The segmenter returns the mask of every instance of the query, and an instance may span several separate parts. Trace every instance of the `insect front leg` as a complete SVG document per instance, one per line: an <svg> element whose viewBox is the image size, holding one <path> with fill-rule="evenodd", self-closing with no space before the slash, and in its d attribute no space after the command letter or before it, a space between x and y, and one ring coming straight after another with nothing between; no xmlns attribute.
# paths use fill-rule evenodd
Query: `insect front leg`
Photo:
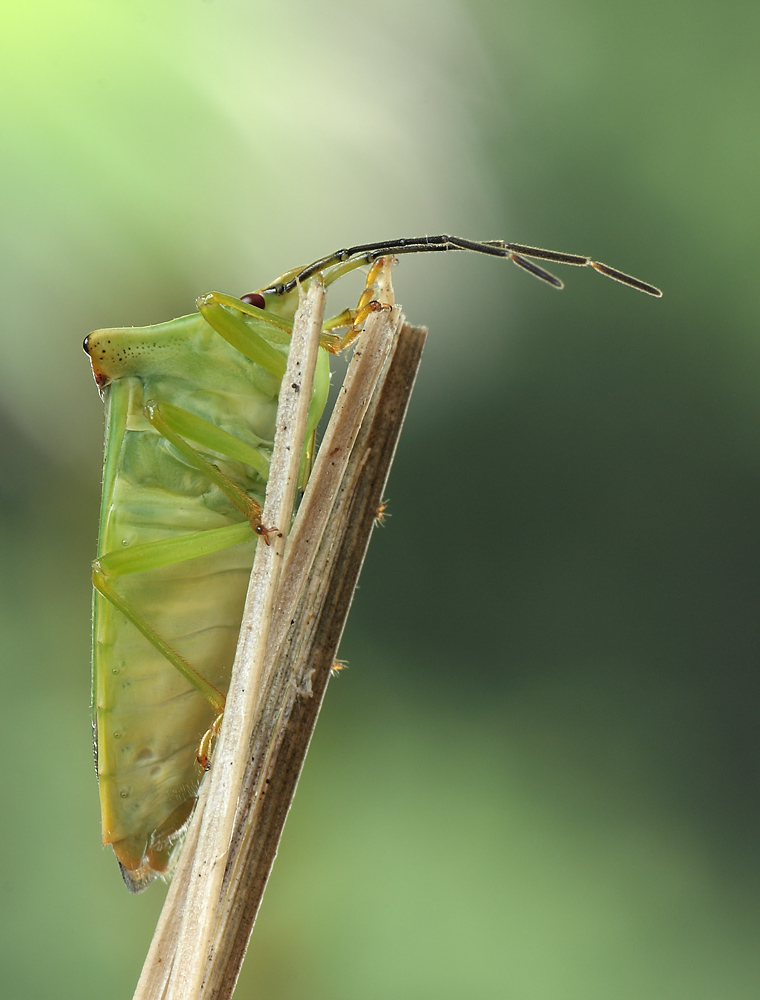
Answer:
<svg viewBox="0 0 760 1000"><path fill-rule="evenodd" d="M271 307L279 303L276 295L270 297L270 308L265 307L267 301L261 293L252 293L240 299L218 292L211 292L197 300L198 309L212 328L229 343L245 356L279 378L284 374L285 355L268 342L267 336L287 346L292 329L292 321L277 314ZM339 339L328 331L351 325L354 321L355 311L348 309L323 324L323 332L320 338L321 347L335 354L334 345Z"/></svg>
<svg viewBox="0 0 760 1000"><path fill-rule="evenodd" d="M267 334L271 337L279 336L284 344L288 342L292 328L291 322L258 306L219 292L210 292L196 300L198 309L206 321L218 334L243 355L280 379L284 375L286 364L286 355L261 334Z"/></svg>
<svg viewBox="0 0 760 1000"><path fill-rule="evenodd" d="M373 312L389 310L394 305L389 278L389 270L394 258L388 257L380 257L373 261L369 269L364 289L354 310L348 309L323 324L323 346L332 353L340 353L355 342L362 330L365 322ZM324 283L328 284L343 273L345 265L338 265L333 272L327 272ZM348 327L343 337L331 336L328 341L324 336L324 331Z"/></svg>

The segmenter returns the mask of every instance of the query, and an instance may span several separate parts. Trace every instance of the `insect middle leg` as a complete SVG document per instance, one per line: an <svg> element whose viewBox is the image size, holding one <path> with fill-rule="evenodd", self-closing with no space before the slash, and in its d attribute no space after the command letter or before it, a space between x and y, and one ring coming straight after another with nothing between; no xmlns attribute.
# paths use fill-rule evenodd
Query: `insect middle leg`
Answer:
<svg viewBox="0 0 760 1000"><path fill-rule="evenodd" d="M256 531L261 525L262 506L240 486L223 473L186 440L188 430L196 442L230 457L229 450L247 456L242 459L250 464L254 454L262 458L256 451L203 419L179 408L150 399L143 408L143 413L150 424L182 454L185 459L209 478L247 518Z"/></svg>

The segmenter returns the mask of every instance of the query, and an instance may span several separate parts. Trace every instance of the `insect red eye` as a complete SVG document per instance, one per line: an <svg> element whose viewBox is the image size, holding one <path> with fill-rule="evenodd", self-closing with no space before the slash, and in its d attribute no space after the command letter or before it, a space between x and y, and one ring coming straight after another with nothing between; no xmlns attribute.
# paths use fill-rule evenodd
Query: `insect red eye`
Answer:
<svg viewBox="0 0 760 1000"><path fill-rule="evenodd" d="M241 301L255 306L264 310L266 303L263 295L259 293L249 293L241 296Z"/></svg>

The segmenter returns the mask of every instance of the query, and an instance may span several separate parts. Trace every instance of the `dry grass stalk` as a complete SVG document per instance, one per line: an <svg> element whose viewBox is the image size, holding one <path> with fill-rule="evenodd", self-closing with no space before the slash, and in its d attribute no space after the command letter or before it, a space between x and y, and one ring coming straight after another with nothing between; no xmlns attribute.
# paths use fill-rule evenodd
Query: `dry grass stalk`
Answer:
<svg viewBox="0 0 760 1000"><path fill-rule="evenodd" d="M135 1000L228 998L232 993L322 700L387 477L424 343L425 332L404 326L398 309L372 316L354 356L286 548L284 563L280 545L268 556L265 583L251 589L270 610L269 626L245 616L242 631L259 638L258 644L241 643L241 654L258 666L262 682L254 693L249 674L233 675L223 729L210 777L205 786L135 994ZM231 708L238 712L233 688L240 683L256 708L255 716L229 724ZM219 758L228 776L235 767L237 786L224 781L225 823L215 817L220 799L214 788ZM229 725L237 743L232 756L219 754ZM291 469L297 474L300 446L291 445ZM238 805L231 826L228 813L233 795ZM269 520L271 477L264 524L287 522ZM296 330L289 358L298 362ZM311 309L312 325L321 314L318 307ZM304 324L303 304L295 326ZM306 399L304 378L297 380ZM286 374L283 385L296 382Z"/></svg>
<svg viewBox="0 0 760 1000"><path fill-rule="evenodd" d="M225 877L225 897L218 915L219 927L202 997L206 1000L224 1000L231 996L319 711L381 499L424 341L424 332L403 325L397 345L378 391L374 395L335 498L333 511L311 567L284 642L278 654L266 696L266 704L252 742L250 784L244 787L233 846L234 856Z"/></svg>

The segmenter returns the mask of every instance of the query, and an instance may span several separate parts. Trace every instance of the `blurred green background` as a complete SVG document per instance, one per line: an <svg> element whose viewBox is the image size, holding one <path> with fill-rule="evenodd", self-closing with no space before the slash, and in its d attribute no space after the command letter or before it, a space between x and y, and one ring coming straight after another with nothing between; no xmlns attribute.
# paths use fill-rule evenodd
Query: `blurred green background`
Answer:
<svg viewBox="0 0 760 1000"><path fill-rule="evenodd" d="M0 178L3 322L0 337L0 496L3 755L0 970L2 995L22 999L130 997L165 890L129 897L110 851L101 850L89 731L89 565L95 551L103 413L80 341L94 327L158 322L193 310L195 296L213 288L242 294L296 265L352 242L447 231L587 253L664 287L660 303L584 271L565 268L561 295L501 261L452 254L401 260L394 282L409 319L430 325L431 336L388 492L390 519L373 541L341 652L351 668L332 683L240 983L240 998L507 998L511 1000L754 999L760 987L760 773L758 747L760 544L760 348L757 281L747 266L758 246L759 6L738 0L516 3L511 0L322 0L3 0L0 39ZM334 290L334 311L356 300L353 286Z"/></svg>

